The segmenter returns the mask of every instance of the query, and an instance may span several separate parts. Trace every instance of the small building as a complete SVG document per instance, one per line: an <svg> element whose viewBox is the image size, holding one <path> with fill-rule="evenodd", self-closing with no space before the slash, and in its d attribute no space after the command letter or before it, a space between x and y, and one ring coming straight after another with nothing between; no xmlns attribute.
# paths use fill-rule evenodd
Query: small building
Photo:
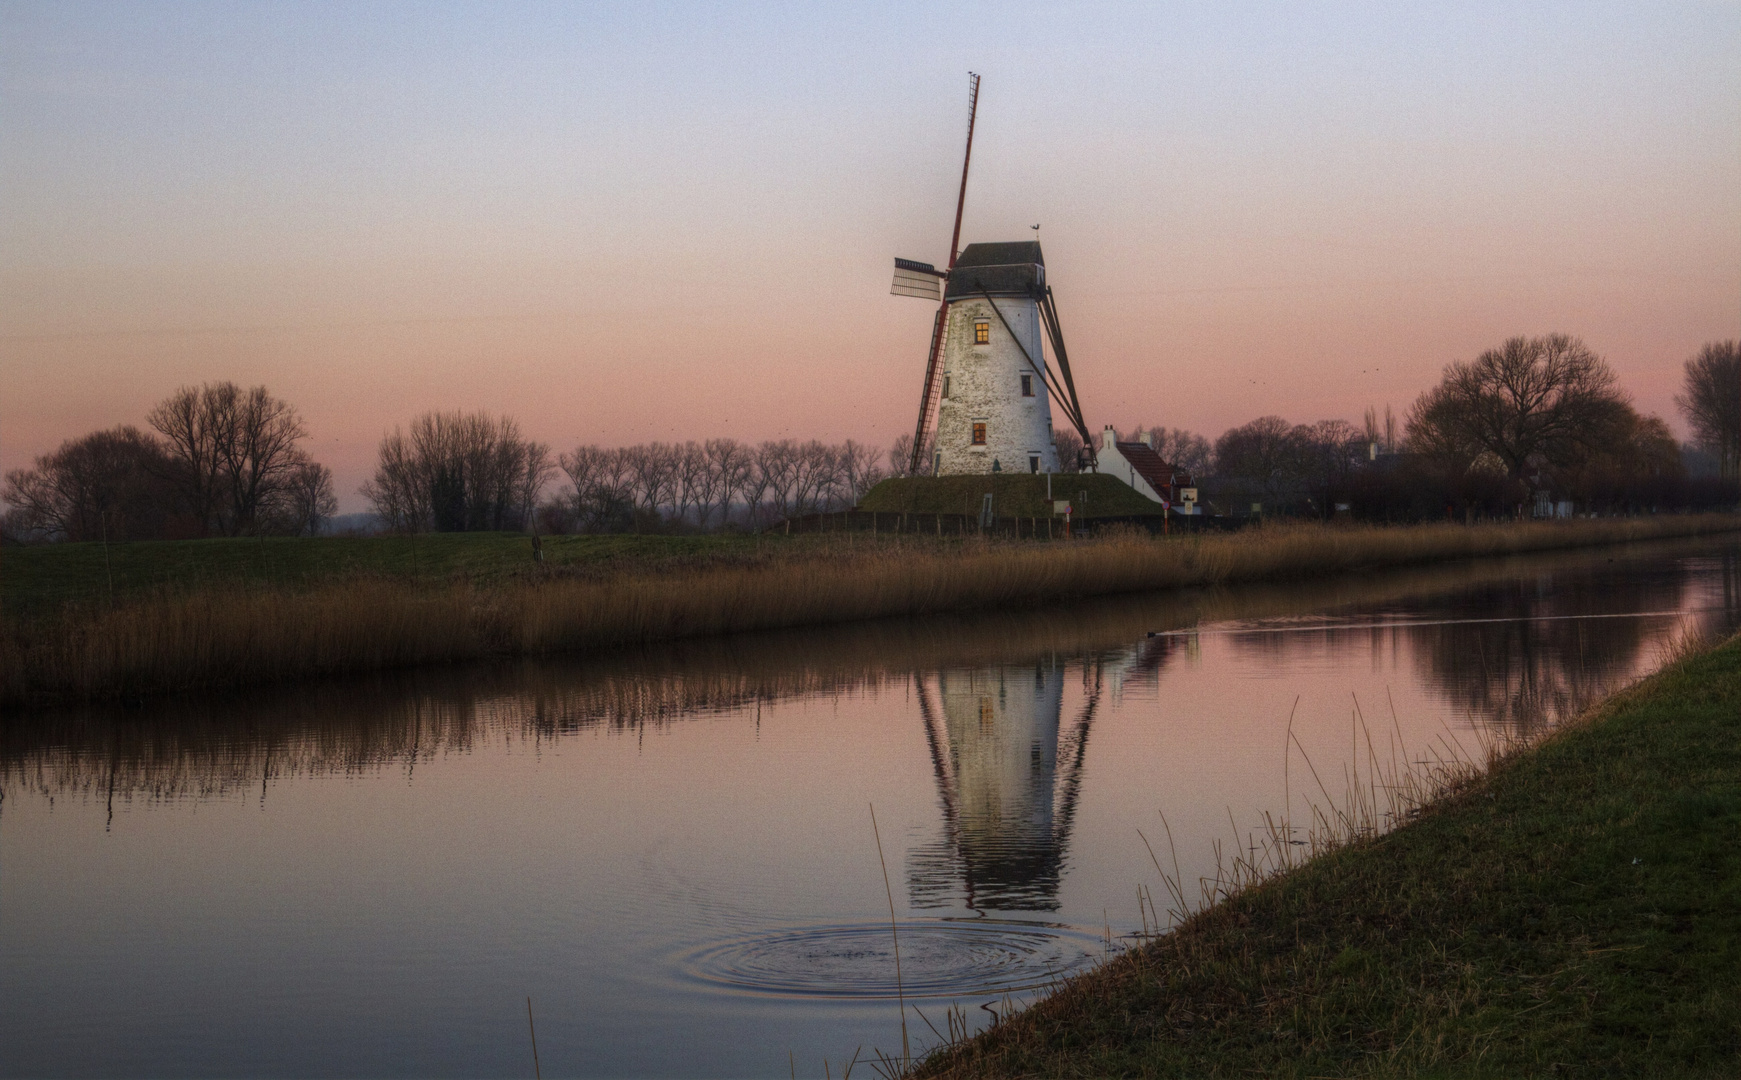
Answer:
<svg viewBox="0 0 1741 1080"><path fill-rule="evenodd" d="M1097 452L1096 472L1124 481L1145 497L1170 507L1173 513L1188 515L1202 514L1194 482L1190 474L1166 462L1152 446L1152 433L1141 433L1137 441L1119 441L1112 426L1108 425L1103 430L1102 445Z"/></svg>

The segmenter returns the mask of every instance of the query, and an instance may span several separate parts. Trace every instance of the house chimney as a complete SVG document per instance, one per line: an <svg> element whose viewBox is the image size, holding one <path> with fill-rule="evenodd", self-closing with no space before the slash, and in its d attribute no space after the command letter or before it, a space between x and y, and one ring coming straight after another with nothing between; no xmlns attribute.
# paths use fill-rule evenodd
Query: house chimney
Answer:
<svg viewBox="0 0 1741 1080"><path fill-rule="evenodd" d="M1140 442L1145 446L1153 450L1152 432L1144 431L1139 436Z"/></svg>

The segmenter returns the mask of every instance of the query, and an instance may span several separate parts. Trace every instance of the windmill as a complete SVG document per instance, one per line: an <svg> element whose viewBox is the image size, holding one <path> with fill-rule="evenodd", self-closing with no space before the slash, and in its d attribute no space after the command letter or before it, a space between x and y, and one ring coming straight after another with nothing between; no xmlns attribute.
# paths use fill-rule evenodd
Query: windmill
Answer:
<svg viewBox="0 0 1741 1080"><path fill-rule="evenodd" d="M970 72L970 108L966 150L947 267L897 257L891 294L938 301L908 470L916 475L921 469L934 416L937 428L936 471L958 473L1058 471L1053 443L1050 402L1055 402L1083 441L1079 468L1093 468L1093 442L1082 416L1051 288L1046 283L1037 225L1031 242L959 245L981 77ZM1046 359L1041 330L1057 363L1056 372Z"/></svg>

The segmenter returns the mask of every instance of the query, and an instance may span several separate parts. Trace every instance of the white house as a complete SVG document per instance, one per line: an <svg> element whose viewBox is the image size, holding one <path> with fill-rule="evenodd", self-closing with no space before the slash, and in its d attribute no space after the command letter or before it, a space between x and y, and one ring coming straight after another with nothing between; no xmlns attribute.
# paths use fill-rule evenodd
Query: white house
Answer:
<svg viewBox="0 0 1741 1080"><path fill-rule="evenodd" d="M1107 425L1103 430L1101 447L1097 451L1096 471L1123 480L1140 494L1158 503L1166 503L1176 514L1201 514L1191 476L1163 460L1153 448L1151 434L1143 432L1135 442L1119 441L1113 426Z"/></svg>

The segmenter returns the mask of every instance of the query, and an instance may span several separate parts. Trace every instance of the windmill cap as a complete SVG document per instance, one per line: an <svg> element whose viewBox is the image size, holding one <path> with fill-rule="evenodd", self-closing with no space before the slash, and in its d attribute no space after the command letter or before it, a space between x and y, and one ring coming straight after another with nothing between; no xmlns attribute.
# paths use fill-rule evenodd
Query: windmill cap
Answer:
<svg viewBox="0 0 1741 1080"><path fill-rule="evenodd" d="M945 295L947 299L963 299L987 293L996 296L1039 296L1044 287L1044 264L1040 244L1036 241L970 244L961 252L949 277Z"/></svg>
<svg viewBox="0 0 1741 1080"><path fill-rule="evenodd" d="M968 245L960 254L955 264L956 268L1020 264L1030 264L1045 265L1040 245L1036 240L998 243L977 243Z"/></svg>

